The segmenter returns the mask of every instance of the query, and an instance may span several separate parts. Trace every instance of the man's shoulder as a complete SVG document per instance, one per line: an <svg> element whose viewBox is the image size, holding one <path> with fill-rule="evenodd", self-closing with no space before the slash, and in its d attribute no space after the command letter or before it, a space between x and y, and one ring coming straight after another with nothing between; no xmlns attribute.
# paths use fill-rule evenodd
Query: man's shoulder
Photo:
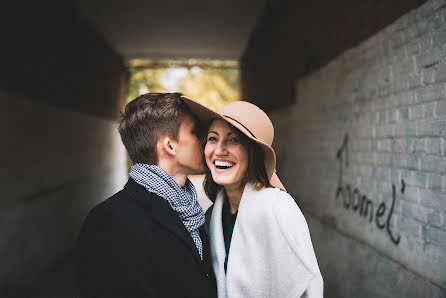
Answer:
<svg viewBox="0 0 446 298"><path fill-rule="evenodd" d="M127 209L131 208L133 204L132 203L131 198L124 188L122 190L116 193L110 197L99 203L92 208L89 213L89 216L97 215L98 216L113 216L114 214L125 213Z"/></svg>
<svg viewBox="0 0 446 298"><path fill-rule="evenodd" d="M110 197L99 203L90 210L84 223L84 225L97 225L97 224L114 226L121 225L125 225L140 224L141 221L146 221L150 218L150 214L148 206L150 206L149 200L152 199L148 193L148 197L138 198L125 186L123 189ZM147 201L145 206L140 202Z"/></svg>

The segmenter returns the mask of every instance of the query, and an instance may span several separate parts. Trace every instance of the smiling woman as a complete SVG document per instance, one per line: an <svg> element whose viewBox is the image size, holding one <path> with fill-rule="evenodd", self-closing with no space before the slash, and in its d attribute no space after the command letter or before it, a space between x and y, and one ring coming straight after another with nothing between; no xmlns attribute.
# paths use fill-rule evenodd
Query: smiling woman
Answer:
<svg viewBox="0 0 446 298"><path fill-rule="evenodd" d="M227 192L239 193L240 197L244 187L243 181L247 171L249 162L248 143L247 138L236 129L223 120L217 119L209 127L207 140L205 148L205 155L206 163L212 175L214 182L219 185L224 186ZM232 211L236 212L236 208Z"/></svg>
<svg viewBox="0 0 446 298"><path fill-rule="evenodd" d="M209 119L213 119L208 128L204 151L207 169L204 187L206 192L214 204L206 213L211 249L212 263L217 282L218 297L300 297L306 293L306 297L323 297L323 282L313 248L306 220L291 196L287 193L275 172L276 156L272 147L274 128L268 116L258 107L250 103L241 101L229 104L217 113L209 111Z"/></svg>

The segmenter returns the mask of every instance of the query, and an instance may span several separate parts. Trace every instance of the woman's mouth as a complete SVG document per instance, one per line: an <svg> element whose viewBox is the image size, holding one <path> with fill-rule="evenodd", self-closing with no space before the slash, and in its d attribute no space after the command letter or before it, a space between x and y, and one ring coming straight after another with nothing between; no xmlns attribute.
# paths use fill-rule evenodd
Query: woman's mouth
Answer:
<svg viewBox="0 0 446 298"><path fill-rule="evenodd" d="M218 169L223 170L231 168L236 164L234 162L226 161L215 160L214 162L214 166Z"/></svg>

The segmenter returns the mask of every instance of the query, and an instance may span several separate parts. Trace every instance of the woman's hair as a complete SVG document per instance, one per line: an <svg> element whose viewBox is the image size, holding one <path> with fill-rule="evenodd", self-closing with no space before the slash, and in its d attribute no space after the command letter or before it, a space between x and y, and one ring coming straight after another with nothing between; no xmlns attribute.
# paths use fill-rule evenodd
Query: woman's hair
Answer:
<svg viewBox="0 0 446 298"><path fill-rule="evenodd" d="M232 129L236 132L238 136L244 140L242 144L247 147L248 155L248 167L246 175L243 180L243 185L249 183L257 190L270 186L268 177L267 176L264 163L264 156L263 151L257 143L246 136L235 127L228 123ZM224 186L215 183L212 177L210 170L207 166L206 161L204 161L206 169L205 177L203 182L203 186L206 194L212 202L214 202L218 193ZM203 142L203 147L205 147L207 142L207 131L213 122L213 119L208 125Z"/></svg>

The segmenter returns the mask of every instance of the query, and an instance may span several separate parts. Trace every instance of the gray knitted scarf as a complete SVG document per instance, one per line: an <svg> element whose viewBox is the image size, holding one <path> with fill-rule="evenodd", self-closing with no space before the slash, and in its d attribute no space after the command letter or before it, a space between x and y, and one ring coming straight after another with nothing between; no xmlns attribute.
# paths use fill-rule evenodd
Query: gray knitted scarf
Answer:
<svg viewBox="0 0 446 298"><path fill-rule="evenodd" d="M197 201L197 193L195 188L189 179L187 179L184 187L180 187L170 175L161 168L155 165L149 165L141 163L137 163L132 166L129 175L134 180L148 191L154 193L167 200L173 210L177 212L184 225L189 232L196 246L202 260L202 242L198 231L199 227L203 225L205 221L205 216L202 208Z"/></svg>

